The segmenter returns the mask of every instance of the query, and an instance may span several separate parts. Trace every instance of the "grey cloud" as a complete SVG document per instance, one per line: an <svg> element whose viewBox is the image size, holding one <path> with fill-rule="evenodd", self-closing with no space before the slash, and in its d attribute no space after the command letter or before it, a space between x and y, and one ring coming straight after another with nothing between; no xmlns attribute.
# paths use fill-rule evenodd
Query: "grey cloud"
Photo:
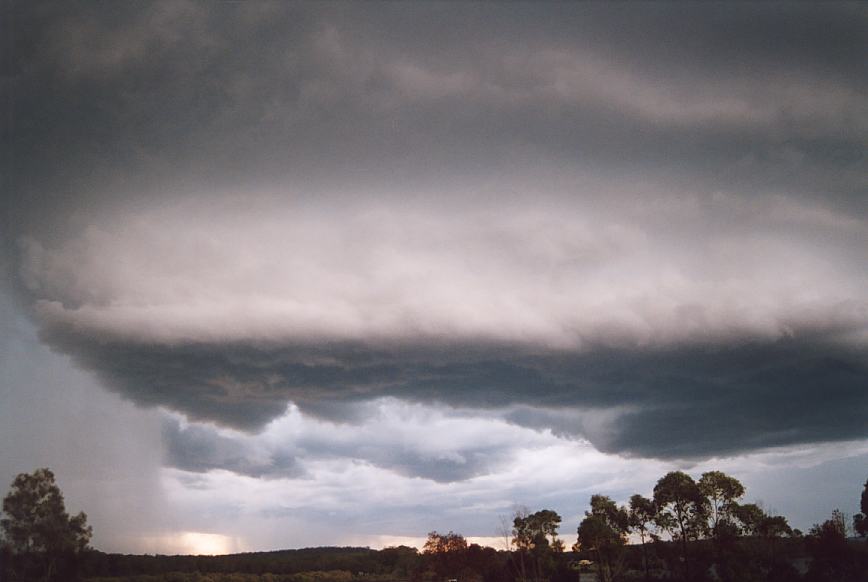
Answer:
<svg viewBox="0 0 868 582"><path fill-rule="evenodd" d="M600 450L622 454L663 458L693 458L727 455L765 447L811 442L865 438L864 428L860 426L868 401L862 389L868 370L864 364L864 353L808 341L783 340L769 345L747 344L723 348L674 350L660 353L613 353L570 363L562 373L573 378L591 378L591 400L606 406L617 404L625 406L612 421L599 426L575 424ZM561 418L548 418L526 413L512 417L518 423L570 431Z"/></svg>
<svg viewBox="0 0 868 582"><path fill-rule="evenodd" d="M367 411L367 416L353 425L334 424L333 420L321 421L309 416L302 418L295 412L266 428L265 432L255 435L223 430L204 424L190 424L183 426L176 418L166 417L162 432L167 466L194 473L203 473L213 470L225 470L241 475L270 478L312 478L304 460L327 461L331 460L360 461L407 477L428 479L444 483L465 480L475 476L492 472L506 463L517 443L500 441L454 443L454 439L431 433L432 427L414 426L396 415L402 412L400 405L379 399L372 404L356 406ZM427 414L424 418L435 425L444 418ZM474 419L464 419L464 426L472 424ZM394 431L402 431L398 439Z"/></svg>
<svg viewBox="0 0 868 582"><path fill-rule="evenodd" d="M339 446L332 442L310 443L302 449L314 458L339 458L358 459L407 477L429 479L436 482L446 483L465 480L481 475L490 473L506 464L510 459L511 446L507 444L492 445L487 447L476 447L471 443L464 447L447 455L434 456L394 443L384 446L383 442L372 444L358 443L352 446ZM429 437L436 438L437 434Z"/></svg>
<svg viewBox="0 0 868 582"><path fill-rule="evenodd" d="M94 545L106 551L124 551L123 538L163 527L172 517L172 511L160 485L159 414L140 410L100 387L90 375L70 366L68 358L51 352L37 340L36 331L10 299L0 277L0 439L5 444L0 449L0 484L6 490L19 472L32 472L35 468L46 466L54 470L71 512L85 511L94 529Z"/></svg>
<svg viewBox="0 0 868 582"><path fill-rule="evenodd" d="M57 207L60 216L93 197L105 202L120 195L146 200L190 190L215 190L292 179L306 191L327 191L346 181L382 190L474 176L486 179L507 172L543 174L566 164L666 176L685 187L775 189L841 199L844 206L863 210L865 109L865 44L864 10L857 6L794 7L784 11L767 7L645 7L631 10L585 6L379 6L372 11L352 6L238 4L211 6L179 1L101 8L91 5L16 6L15 54L8 80L15 106L15 170L11 186L19 203L25 195L38 202L9 205L11 233L46 222L45 206Z"/></svg>
<svg viewBox="0 0 868 582"><path fill-rule="evenodd" d="M868 378L864 350L833 344L818 336L765 342L645 350L601 349L583 354L536 356L490 348L484 353L479 346L463 349L402 354L345 349L327 348L328 354L339 361L328 365L298 363L303 350L241 346L171 347L103 344L78 337L62 349L106 379L106 385L139 404L168 406L198 420L209 420L253 432L282 415L288 402L296 403L303 412L338 422L346 420L348 407L356 407L351 423L371 420L360 403L385 396L487 412L523 426L553 430L556 434L587 439L600 450L625 455L664 458L694 458L732 454L771 446L866 437L864 417L868 404L864 386ZM376 447L363 456L369 461L413 474L432 475L416 458L403 456L397 449L375 453ZM478 450L458 466L437 465L436 478L458 478L484 469L488 453ZM334 443L310 450L340 450Z"/></svg>
<svg viewBox="0 0 868 582"><path fill-rule="evenodd" d="M214 469L221 469L254 477L272 477L295 478L305 476L295 457L279 451L275 453L264 451L243 441L220 435L217 431L206 426L194 425L182 427L176 419L164 419L162 433L166 465L191 472L204 472Z"/></svg>
<svg viewBox="0 0 868 582"><path fill-rule="evenodd" d="M490 411L516 423L587 438L604 451L666 458L721 454L780 444L865 437L865 361L866 159L866 11L860 6L629 6L493 4L356 5L157 2L149 4L16 4L12 59L2 70L14 111L2 210L3 238L22 295L48 344L99 376L107 387L142 405L166 407L198 419L255 432L285 412L290 401L317 417L357 423L366 419L362 402L385 396ZM189 469L223 468L263 476L280 464L243 465L244 450L211 434L168 427L171 463ZM479 450L463 465L431 467L412 453L395 455L394 469L443 479L464 478L497 459L497 452ZM247 215L258 191L277 191L278 207ZM370 462L391 463L369 451Z"/></svg>

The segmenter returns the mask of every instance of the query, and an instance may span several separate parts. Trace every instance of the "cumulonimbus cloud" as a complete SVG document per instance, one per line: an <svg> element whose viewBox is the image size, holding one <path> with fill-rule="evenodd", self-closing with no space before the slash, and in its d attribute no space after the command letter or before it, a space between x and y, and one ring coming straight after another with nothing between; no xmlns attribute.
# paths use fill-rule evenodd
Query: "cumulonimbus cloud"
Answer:
<svg viewBox="0 0 868 582"><path fill-rule="evenodd" d="M866 308L863 274L851 264L828 262L836 248L790 237L793 225L824 231L835 237L863 236L864 223L777 197L746 234L738 224L696 240L693 248L673 247L667 239L688 240L689 234L655 229L664 216L642 219L584 213L583 205L561 198L550 201L551 209L480 207L459 215L433 209L333 209L270 197L254 210L230 212L220 207L186 215L190 205L113 216L111 225L92 227L60 248L49 248L32 239L24 243L23 272L45 340L103 378L109 386L142 404L167 406L195 418L255 431L284 413L290 401L311 414L340 419L355 403L385 396L492 410L518 406L542 411L505 415L514 422L587 438L604 451L653 456L689 456L805 441L859 437L863 430ZM593 409L616 420L603 428L581 420L569 427L545 411L559 408ZM699 210L690 226L713 220ZM840 420L832 427L824 421L831 413Z"/></svg>
<svg viewBox="0 0 868 582"><path fill-rule="evenodd" d="M307 413L347 422L366 412L356 403L387 397L491 411L514 423L587 438L602 450L646 456L697 456L789 443L864 437L868 238L864 204L865 59L855 57L866 40L862 9L794 9L785 23L765 8L649 12L641 17L584 6L558 6L559 17L514 6L492 18L483 6L463 6L447 18L428 5L408 35L397 12L243 4L208 10L179 1L114 11L15 8L31 34L16 39L14 78L21 97L15 162L3 209L4 243L13 248L15 279L45 341L131 400L249 431L260 430L294 404ZM206 451L215 465L231 466L243 453L226 444ZM455 38L457 21L480 24L472 38ZM235 467L250 474L270 470L267 464ZM721 33L728 29L744 32L736 43Z"/></svg>

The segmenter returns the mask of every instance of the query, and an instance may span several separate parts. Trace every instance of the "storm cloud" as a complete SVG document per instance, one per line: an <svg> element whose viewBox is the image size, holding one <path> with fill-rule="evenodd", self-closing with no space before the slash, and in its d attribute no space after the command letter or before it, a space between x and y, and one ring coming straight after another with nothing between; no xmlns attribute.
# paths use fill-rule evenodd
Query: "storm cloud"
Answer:
<svg viewBox="0 0 868 582"><path fill-rule="evenodd" d="M865 439L868 407L868 237L866 143L868 132L868 14L862 5L775 6L477 5L227 4L159 3L15 6L14 60L3 68L14 109L14 143L4 205L4 243L13 285L46 344L97 376L105 387L142 406L158 406L185 415L191 425L165 424L166 464L194 473L222 469L253 477L304 477L303 458L333 455L440 482L470 479L506 462L509 446L464 450L457 461L412 447L402 451L372 436L364 452L328 439L271 448L258 439L288 415L301 413L338 426L365 426L383 400L432 406L589 442L600 451L638 457L699 459L792 444Z"/></svg>
<svg viewBox="0 0 868 582"><path fill-rule="evenodd" d="M271 197L254 203L257 209L206 209L193 215L175 207L112 216L113 223L95 225L57 249L29 239L22 243L22 272L44 340L102 378L107 386L143 405L163 405L194 418L255 432L283 414L289 402L316 416L350 421L364 411L358 404L381 396L493 411L513 407L592 410L610 420L606 427L558 426L562 434L586 438L607 452L665 457L711 455L777 445L864 437L866 323L864 248L840 251L850 241L863 240L866 227L862 220L779 198L768 202L758 219L751 204L720 197L693 209L613 217L557 198L551 202L564 218L543 207L468 210L460 216L438 210L341 210L301 204L289 212ZM541 415L510 414L511 420L546 428ZM742 217L732 225L716 222L715 213L725 207ZM686 211L693 219L683 227L672 219ZM709 225L704 236L694 234L701 224Z"/></svg>
<svg viewBox="0 0 868 582"><path fill-rule="evenodd" d="M281 417L256 435L207 425L183 423L174 418L166 419L162 435L166 448L166 462L168 466L197 473L218 469L252 477L314 479L305 466L308 460L356 462L387 470L408 478L422 478L441 483L460 481L506 469L520 449L542 449L556 439L552 435L518 427L507 420L489 414L484 421L472 414L455 414L442 408L407 403L388 397L354 405L356 411L365 411L351 423L320 419L302 412L294 405Z"/></svg>

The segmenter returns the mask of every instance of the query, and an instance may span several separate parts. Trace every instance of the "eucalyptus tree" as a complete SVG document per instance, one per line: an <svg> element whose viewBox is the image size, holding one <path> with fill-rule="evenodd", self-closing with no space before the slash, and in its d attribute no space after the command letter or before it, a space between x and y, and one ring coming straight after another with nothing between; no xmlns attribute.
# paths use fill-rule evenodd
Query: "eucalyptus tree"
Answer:
<svg viewBox="0 0 868 582"><path fill-rule="evenodd" d="M524 511L517 512L513 519L512 542L519 555L519 577L523 580L529 580L524 556L529 556L532 569L533 579L540 580L544 578L544 573L553 568L554 555L562 552L564 548L563 542L557 536L561 518L555 511L545 509L531 514Z"/></svg>
<svg viewBox="0 0 868 582"><path fill-rule="evenodd" d="M680 541L681 551L684 567L685 578L690 579L688 548L688 541L700 538L707 526L707 501L692 477L680 471L674 471L667 474L658 481L654 488L654 502L658 509L658 513L655 520L658 526L668 531L673 539Z"/></svg>
<svg viewBox="0 0 868 582"><path fill-rule="evenodd" d="M578 527L576 548L580 550L588 550L596 554L601 582L610 582L616 579L623 568L623 551L630 528L630 517L629 512L626 508L617 506L611 498L603 495L592 495L590 502L590 510L585 512L585 517Z"/></svg>
<svg viewBox="0 0 868 582"><path fill-rule="evenodd" d="M745 494L745 488L737 479L719 471L710 471L702 474L697 484L698 488L707 501L708 516L709 520L708 528L714 538L717 539L718 529L721 524L730 524L733 520L733 511L737 503Z"/></svg>
<svg viewBox="0 0 868 582"><path fill-rule="evenodd" d="M652 529L654 526L657 513L657 508L653 500L647 498L639 494L633 494L629 500L628 519L629 527L631 532L636 533L639 537L642 549L643 565L646 580L650 577L646 542L652 535Z"/></svg>
<svg viewBox="0 0 868 582"><path fill-rule="evenodd" d="M767 515L758 525L757 532L764 541L769 550L769 568L774 567L776 560L776 551L777 540L782 537L792 537L793 531L789 525L787 519L783 516L775 516Z"/></svg>
<svg viewBox="0 0 868 582"><path fill-rule="evenodd" d="M42 575L47 581L56 578L58 560L64 556L81 552L90 541L92 530L87 524L86 514L81 512L71 518L66 511L63 496L50 469L42 468L35 470L32 474L24 473L18 474L12 483L10 491L3 500L3 517L0 521L0 526L12 552L24 558L39 557L43 564Z"/></svg>
<svg viewBox="0 0 868 582"><path fill-rule="evenodd" d="M749 536L756 536L760 535L760 525L767 516L764 510L756 504L752 503L746 504L736 504L733 509L733 514L739 524L742 535Z"/></svg>
<svg viewBox="0 0 868 582"><path fill-rule="evenodd" d="M442 577L455 577L461 569L467 556L468 545L465 536L450 531L446 534L442 534L432 530L428 535L422 554L431 561L436 573Z"/></svg>
<svg viewBox="0 0 868 582"><path fill-rule="evenodd" d="M860 505L861 513L854 514L853 523L854 529L857 534L861 536L868 536L868 480L866 480L861 496Z"/></svg>

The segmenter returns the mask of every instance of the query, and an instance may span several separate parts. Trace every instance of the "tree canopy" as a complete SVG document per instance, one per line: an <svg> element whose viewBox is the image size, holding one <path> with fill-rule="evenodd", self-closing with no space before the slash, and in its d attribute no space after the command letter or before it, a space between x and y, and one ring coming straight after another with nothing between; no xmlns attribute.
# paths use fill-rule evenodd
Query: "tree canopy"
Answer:
<svg viewBox="0 0 868 582"><path fill-rule="evenodd" d="M862 536L868 536L868 480L867 478L861 495L860 506L861 513L854 515L853 522L855 532Z"/></svg>
<svg viewBox="0 0 868 582"><path fill-rule="evenodd" d="M21 473L14 479L10 491L3 501L3 512L5 516L0 523L6 538L14 551L23 552L48 552L53 553L71 551L75 552L83 550L90 541L92 530L86 523L87 517L83 511L72 517L66 512L63 496L55 481L55 476L49 468L36 469L32 474Z"/></svg>
<svg viewBox="0 0 868 582"><path fill-rule="evenodd" d="M564 548L563 542L557 536L561 518L555 511L545 509L532 513L524 511L518 511L514 517L512 535L512 543L518 551L518 579L523 580L542 580L554 567L554 555L563 552Z"/></svg>
<svg viewBox="0 0 868 582"><path fill-rule="evenodd" d="M737 502L745 493L745 488L737 479L719 471L710 471L702 474L697 484L699 490L706 500L706 505L709 512L709 528L713 536L717 537L717 533L721 524L730 524L733 516L733 510Z"/></svg>
<svg viewBox="0 0 868 582"><path fill-rule="evenodd" d="M71 580L77 578L78 556L88 545L93 532L83 511L71 517L66 510L63 496L56 483L54 473L45 467L31 473L20 473L13 481L9 492L3 500L3 516L0 520L0 529L3 535L3 560L0 577L25 580Z"/></svg>
<svg viewBox="0 0 868 582"><path fill-rule="evenodd" d="M591 496L590 505L590 511L585 511L585 517L578 527L576 548L580 550L589 550L595 553L600 566L599 572L603 582L608 582L614 579L622 566L621 557L621 549L625 545L630 526L630 515L626 508L617 506L615 502L608 496L597 494Z"/></svg>

